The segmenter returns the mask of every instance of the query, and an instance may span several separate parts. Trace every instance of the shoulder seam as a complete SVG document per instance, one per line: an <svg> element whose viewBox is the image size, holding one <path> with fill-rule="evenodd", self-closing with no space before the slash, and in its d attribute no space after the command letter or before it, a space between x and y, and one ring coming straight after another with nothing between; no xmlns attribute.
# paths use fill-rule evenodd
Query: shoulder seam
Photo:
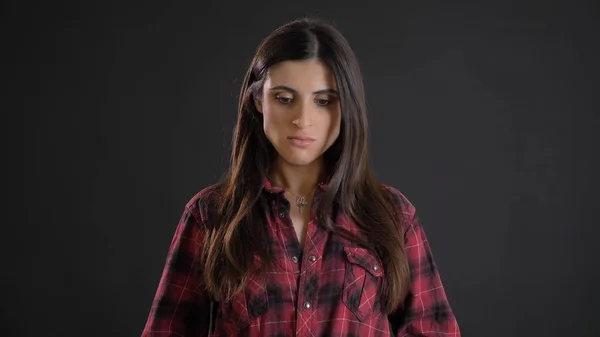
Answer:
<svg viewBox="0 0 600 337"><path fill-rule="evenodd" d="M211 194L215 193L214 189L215 185L211 185L204 188L198 192L187 202L185 207L190 213L194 218L198 225L205 228L208 215L208 209L207 209L210 198L215 197Z"/></svg>
<svg viewBox="0 0 600 337"><path fill-rule="evenodd" d="M397 209L407 221L411 222L415 219L416 215L416 208L408 198L401 192L397 189L393 187L388 185L382 184L388 191L392 196L392 198L396 201L396 205L395 205Z"/></svg>

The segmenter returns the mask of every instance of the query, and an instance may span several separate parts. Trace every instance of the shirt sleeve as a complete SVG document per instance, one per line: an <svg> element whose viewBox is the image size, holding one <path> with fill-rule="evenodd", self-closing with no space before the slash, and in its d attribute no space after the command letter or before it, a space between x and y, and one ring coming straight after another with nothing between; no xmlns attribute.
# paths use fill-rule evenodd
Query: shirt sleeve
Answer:
<svg viewBox="0 0 600 337"><path fill-rule="evenodd" d="M208 336L210 310L210 302L205 292L200 268L199 257L204 238L204 232L187 205L179 222L169 248L164 269L150 311L146 324L142 333L142 337L176 337Z"/></svg>
<svg viewBox="0 0 600 337"><path fill-rule="evenodd" d="M390 322L396 337L410 337L414 336L425 337L460 337L461 333L452 309L448 300L425 233L419 222L418 218L413 212L413 218L410 222L405 233L405 250L411 274L411 283L404 307L399 309L390 316Z"/></svg>

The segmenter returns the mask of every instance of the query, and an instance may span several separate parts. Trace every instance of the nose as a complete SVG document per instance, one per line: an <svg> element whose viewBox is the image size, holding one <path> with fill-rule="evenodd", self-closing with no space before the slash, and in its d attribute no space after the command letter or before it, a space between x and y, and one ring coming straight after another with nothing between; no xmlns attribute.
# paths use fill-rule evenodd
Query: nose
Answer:
<svg viewBox="0 0 600 337"><path fill-rule="evenodd" d="M312 107L308 104L298 104L296 113L296 117L293 121L294 125L301 129L309 127L313 125L313 116L314 112Z"/></svg>

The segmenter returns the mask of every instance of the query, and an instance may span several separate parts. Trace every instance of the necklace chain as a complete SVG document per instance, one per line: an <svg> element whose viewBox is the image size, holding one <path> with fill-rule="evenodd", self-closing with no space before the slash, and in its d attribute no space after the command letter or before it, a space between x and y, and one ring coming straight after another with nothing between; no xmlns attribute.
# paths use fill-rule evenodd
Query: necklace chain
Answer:
<svg viewBox="0 0 600 337"><path fill-rule="evenodd" d="M284 188L285 190L290 193L296 197L296 205L299 209L300 214L304 213L303 212L303 208L308 204L306 196L302 196L295 193L290 190L289 188L285 187ZM307 196L311 194L315 191L316 187L316 185L313 189ZM320 185L321 183L317 184Z"/></svg>
<svg viewBox="0 0 600 337"><path fill-rule="evenodd" d="M300 214L304 213L303 212L303 209L308 203L305 196L298 195L293 192L288 188L285 188L285 190L289 192L295 196L296 198L296 204L299 209ZM312 193L311 191L309 194Z"/></svg>

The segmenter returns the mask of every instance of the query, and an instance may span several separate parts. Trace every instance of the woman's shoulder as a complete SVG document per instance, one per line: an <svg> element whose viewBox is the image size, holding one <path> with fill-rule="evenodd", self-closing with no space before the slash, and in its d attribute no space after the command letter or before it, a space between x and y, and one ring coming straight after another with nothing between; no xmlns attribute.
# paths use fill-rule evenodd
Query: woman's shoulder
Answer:
<svg viewBox="0 0 600 337"><path fill-rule="evenodd" d="M220 192L220 184L216 183L216 184L209 185L202 188L189 199L185 206L186 211L190 212L195 219L197 223L203 225L207 223L213 209L214 211L218 204Z"/></svg>
<svg viewBox="0 0 600 337"><path fill-rule="evenodd" d="M416 209L412 202L408 199L406 195L398 189L390 185L385 184L381 183L382 189L387 190L391 197L392 202L394 203L395 208L405 219L409 220L413 220L416 214Z"/></svg>

